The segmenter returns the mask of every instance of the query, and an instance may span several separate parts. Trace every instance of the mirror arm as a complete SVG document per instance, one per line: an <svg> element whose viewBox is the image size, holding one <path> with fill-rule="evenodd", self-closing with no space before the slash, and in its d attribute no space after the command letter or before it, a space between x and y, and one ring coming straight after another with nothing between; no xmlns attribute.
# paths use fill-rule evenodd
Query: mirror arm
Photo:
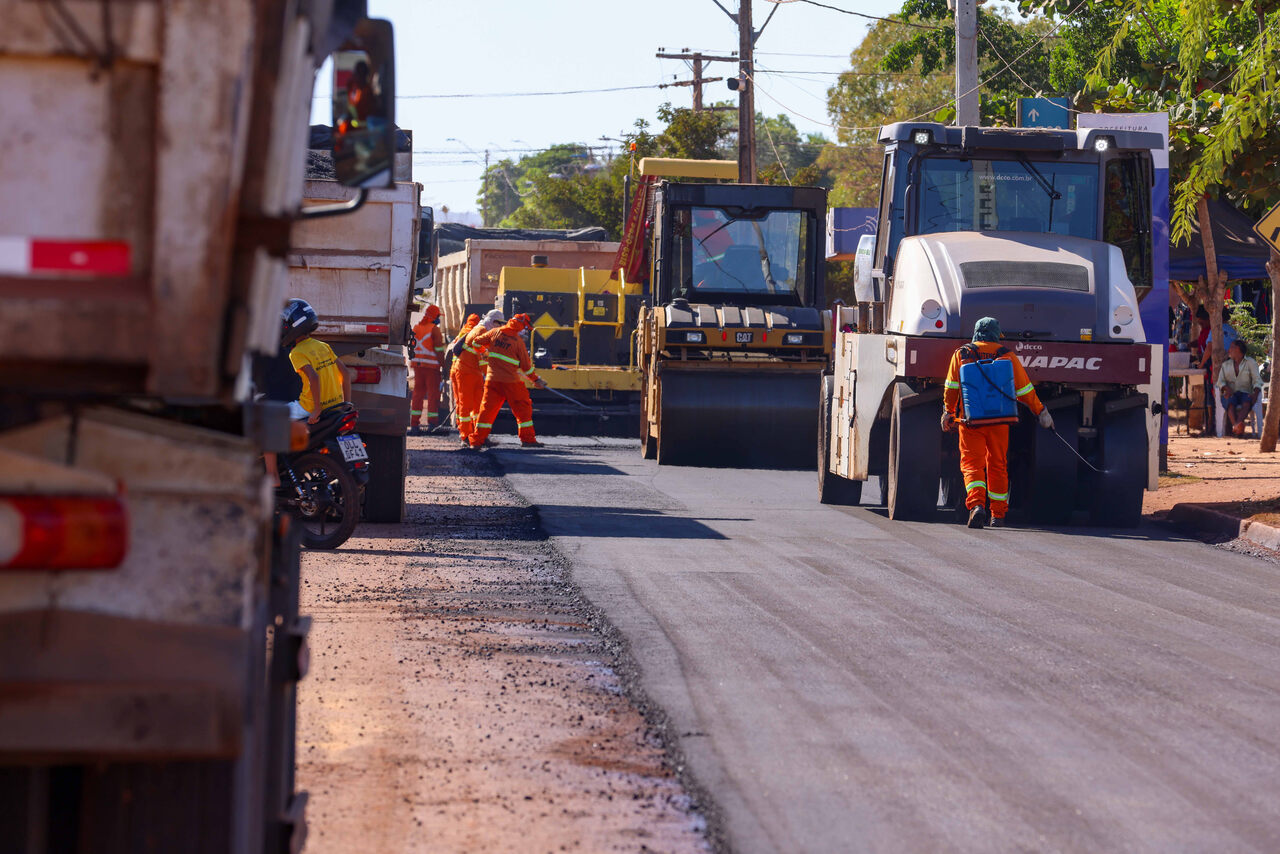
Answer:
<svg viewBox="0 0 1280 854"><path fill-rule="evenodd" d="M338 216L353 212L361 208L365 203L369 194L368 188L360 188L356 197L346 202L333 204L315 206L304 208L299 212L298 219L306 219Z"/></svg>

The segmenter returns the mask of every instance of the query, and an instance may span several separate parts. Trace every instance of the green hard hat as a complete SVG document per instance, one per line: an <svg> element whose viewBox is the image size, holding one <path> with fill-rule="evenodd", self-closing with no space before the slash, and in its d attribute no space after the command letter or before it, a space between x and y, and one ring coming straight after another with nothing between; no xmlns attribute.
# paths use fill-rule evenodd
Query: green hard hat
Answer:
<svg viewBox="0 0 1280 854"><path fill-rule="evenodd" d="M976 321L972 341L994 342L998 341L1002 335L999 323L994 317L984 317Z"/></svg>

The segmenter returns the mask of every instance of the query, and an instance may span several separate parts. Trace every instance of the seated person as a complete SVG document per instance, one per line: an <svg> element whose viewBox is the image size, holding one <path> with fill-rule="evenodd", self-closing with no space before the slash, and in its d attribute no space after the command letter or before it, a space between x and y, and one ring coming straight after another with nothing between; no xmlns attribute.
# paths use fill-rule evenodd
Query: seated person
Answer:
<svg viewBox="0 0 1280 854"><path fill-rule="evenodd" d="M1219 370L1218 385L1228 427L1233 435L1240 436L1244 433L1244 422L1261 394L1262 382L1256 361L1246 355L1244 343L1238 339L1232 342L1228 349L1228 357Z"/></svg>

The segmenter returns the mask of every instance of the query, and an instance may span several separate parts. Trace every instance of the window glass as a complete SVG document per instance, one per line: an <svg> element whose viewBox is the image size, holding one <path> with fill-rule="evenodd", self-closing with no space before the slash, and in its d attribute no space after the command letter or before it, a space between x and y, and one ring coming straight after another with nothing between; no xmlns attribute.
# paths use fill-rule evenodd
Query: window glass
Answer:
<svg viewBox="0 0 1280 854"><path fill-rule="evenodd" d="M924 234L958 231L1020 231L1061 234L1091 239L1099 239L1097 220L1098 198L1098 169L1095 164L1062 162L966 159L931 157L922 160L917 227L917 233Z"/></svg>
<svg viewBox="0 0 1280 854"><path fill-rule="evenodd" d="M811 225L807 213L797 210L773 210L762 216L715 207L683 207L673 212L673 295L698 300L709 294L745 294L766 297L779 302L804 302Z"/></svg>

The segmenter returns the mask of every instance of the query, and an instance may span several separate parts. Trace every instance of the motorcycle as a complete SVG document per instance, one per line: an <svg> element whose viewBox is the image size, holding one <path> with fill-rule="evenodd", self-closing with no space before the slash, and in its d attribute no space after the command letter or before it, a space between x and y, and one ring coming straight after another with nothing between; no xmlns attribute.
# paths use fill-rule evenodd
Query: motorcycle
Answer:
<svg viewBox="0 0 1280 854"><path fill-rule="evenodd" d="M325 410L315 424L309 425L309 444L302 452L280 455L278 464L280 484L276 494L277 512L292 512L301 522L301 543L309 548L333 549L343 544L351 535L358 521L365 487L369 479L369 460L365 444L354 428L359 414L353 404L344 403Z"/></svg>

